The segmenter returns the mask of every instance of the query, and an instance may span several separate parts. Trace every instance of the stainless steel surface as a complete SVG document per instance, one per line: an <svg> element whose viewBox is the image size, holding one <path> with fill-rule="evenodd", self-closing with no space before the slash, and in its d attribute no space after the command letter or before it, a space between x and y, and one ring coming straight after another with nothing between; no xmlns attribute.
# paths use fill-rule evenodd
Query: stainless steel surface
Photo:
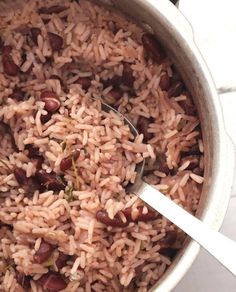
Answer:
<svg viewBox="0 0 236 292"><path fill-rule="evenodd" d="M233 153L233 149L232 144L225 132L222 114L214 84L207 68L193 40L193 35L191 27L183 16L169 1L163 0L100 0L101 2L116 6L139 23L150 26L154 32L164 45L183 77L193 96L199 111L203 133L205 154L206 160L205 181L201 201L196 215L205 223L217 231L222 223L229 200L233 178L234 160L232 159ZM188 241L183 249L176 258L171 266L165 274L155 286L153 290L160 292L164 292L171 291L183 276L189 268L194 260L199 250L199 245L193 241ZM0 9L3 13L2 7L0 2ZM14 1L10 2L14 7Z"/></svg>

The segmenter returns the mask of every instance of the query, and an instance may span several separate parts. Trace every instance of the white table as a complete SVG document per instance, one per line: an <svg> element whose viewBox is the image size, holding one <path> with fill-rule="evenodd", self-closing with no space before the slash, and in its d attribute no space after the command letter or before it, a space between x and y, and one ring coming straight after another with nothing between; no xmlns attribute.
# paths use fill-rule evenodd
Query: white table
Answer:
<svg viewBox="0 0 236 292"><path fill-rule="evenodd" d="M203 55L209 67L215 81L217 88L226 93L219 95L222 104L225 120L227 130L236 146L236 16L236 0L180 0L179 8L189 20L194 30L195 36L195 40ZM175 289L174 292L236 292L236 279L206 252L202 249L199 255L191 268ZM221 231L223 233L236 241L236 188L234 188L229 206Z"/></svg>

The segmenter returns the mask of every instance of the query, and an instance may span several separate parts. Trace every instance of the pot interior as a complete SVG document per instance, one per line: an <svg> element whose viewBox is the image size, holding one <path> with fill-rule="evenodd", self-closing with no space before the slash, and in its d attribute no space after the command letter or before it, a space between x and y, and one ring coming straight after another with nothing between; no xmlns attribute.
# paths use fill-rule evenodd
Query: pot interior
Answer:
<svg viewBox="0 0 236 292"><path fill-rule="evenodd" d="M202 192L200 203L196 215L201 219L217 228L219 227L222 221L225 206L229 195L225 195L225 202L221 204L214 189L218 188L218 194L223 189L216 184L217 177L221 176L220 169L222 158L222 133L224 130L222 126L222 116L217 101L215 89L205 65L194 44L192 35L186 36L184 26L183 33L179 27L178 20L181 16L177 9L165 0L156 1L154 0L147 1L139 0L116 0L112 1L102 0L98 2L116 7L139 24L148 30L153 32L162 43L171 59L176 66L193 98L196 105L201 123L202 134L204 143L205 162L205 168L204 175L205 181ZM187 239L183 248L178 254L172 264L153 289L159 291L168 291L174 287L188 269L195 257L199 249L197 244ZM223 206L220 215L214 224L218 210L214 203ZM227 189L225 193L230 193ZM176 27L173 23L176 22Z"/></svg>

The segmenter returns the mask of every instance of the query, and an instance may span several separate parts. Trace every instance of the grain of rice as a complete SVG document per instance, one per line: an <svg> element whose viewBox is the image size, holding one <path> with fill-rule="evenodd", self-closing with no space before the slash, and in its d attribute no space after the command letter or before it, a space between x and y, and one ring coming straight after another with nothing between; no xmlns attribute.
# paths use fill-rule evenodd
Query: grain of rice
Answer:
<svg viewBox="0 0 236 292"><path fill-rule="evenodd" d="M134 276L134 272L132 271L127 277L125 283L124 281L124 286L127 287L130 283Z"/></svg>
<svg viewBox="0 0 236 292"><path fill-rule="evenodd" d="M160 185L156 185L155 188L160 191L168 190L169 188L169 186L164 184L158 184Z"/></svg>
<svg viewBox="0 0 236 292"><path fill-rule="evenodd" d="M166 175L164 172L159 171L155 170L157 171L154 171L154 174L159 177L163 178L167 176Z"/></svg>
<svg viewBox="0 0 236 292"><path fill-rule="evenodd" d="M75 260L70 272L71 274L75 274L77 272L78 268L80 265L80 257L76 257L78 258Z"/></svg>
<svg viewBox="0 0 236 292"><path fill-rule="evenodd" d="M91 244L92 243L94 228L95 224L95 220L91 220L90 224L89 222L88 235L88 243Z"/></svg>
<svg viewBox="0 0 236 292"><path fill-rule="evenodd" d="M178 183L175 183L173 187L171 189L169 193L172 197L178 189L179 185Z"/></svg>
<svg viewBox="0 0 236 292"><path fill-rule="evenodd" d="M168 139L172 137L178 133L178 130L173 130L168 133L163 136L165 137L163 138Z"/></svg>
<svg viewBox="0 0 236 292"><path fill-rule="evenodd" d="M182 178L179 183L180 188L181 187L184 187L186 184L188 180L190 175L188 174L190 173L186 173Z"/></svg>
<svg viewBox="0 0 236 292"><path fill-rule="evenodd" d="M131 233L134 238L139 239L144 241L148 239L148 237L142 234L134 232Z"/></svg>
<svg viewBox="0 0 236 292"><path fill-rule="evenodd" d="M43 64L44 63L46 62L46 58L42 53L42 51L38 48L36 48L35 51L37 55L37 56ZM35 90L37 90L36 87Z"/></svg>
<svg viewBox="0 0 236 292"><path fill-rule="evenodd" d="M190 176L193 180L199 184L202 184L204 180L204 178L200 176L193 173L191 173Z"/></svg>
<svg viewBox="0 0 236 292"><path fill-rule="evenodd" d="M204 148L202 139L199 139L198 142L200 152L203 153L204 152Z"/></svg>
<svg viewBox="0 0 236 292"><path fill-rule="evenodd" d="M95 250L94 248L89 246L85 244L80 244L80 248L85 251L89 253L93 253L92 254L96 251Z"/></svg>
<svg viewBox="0 0 236 292"><path fill-rule="evenodd" d="M190 164L190 161L189 160L185 162L181 165L181 168L180 166L178 170L181 171L185 170Z"/></svg>

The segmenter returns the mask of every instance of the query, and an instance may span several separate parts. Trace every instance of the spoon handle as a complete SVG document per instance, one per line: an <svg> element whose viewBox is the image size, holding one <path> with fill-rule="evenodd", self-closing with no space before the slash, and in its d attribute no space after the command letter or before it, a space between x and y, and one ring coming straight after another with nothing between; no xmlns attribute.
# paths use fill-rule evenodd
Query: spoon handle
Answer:
<svg viewBox="0 0 236 292"><path fill-rule="evenodd" d="M179 206L174 202L153 187L144 182L142 182L138 189L135 190L136 195L154 209L160 213L169 220L176 225L197 242L203 247L222 264L236 277L236 242L230 239L218 232L211 229L205 224Z"/></svg>

